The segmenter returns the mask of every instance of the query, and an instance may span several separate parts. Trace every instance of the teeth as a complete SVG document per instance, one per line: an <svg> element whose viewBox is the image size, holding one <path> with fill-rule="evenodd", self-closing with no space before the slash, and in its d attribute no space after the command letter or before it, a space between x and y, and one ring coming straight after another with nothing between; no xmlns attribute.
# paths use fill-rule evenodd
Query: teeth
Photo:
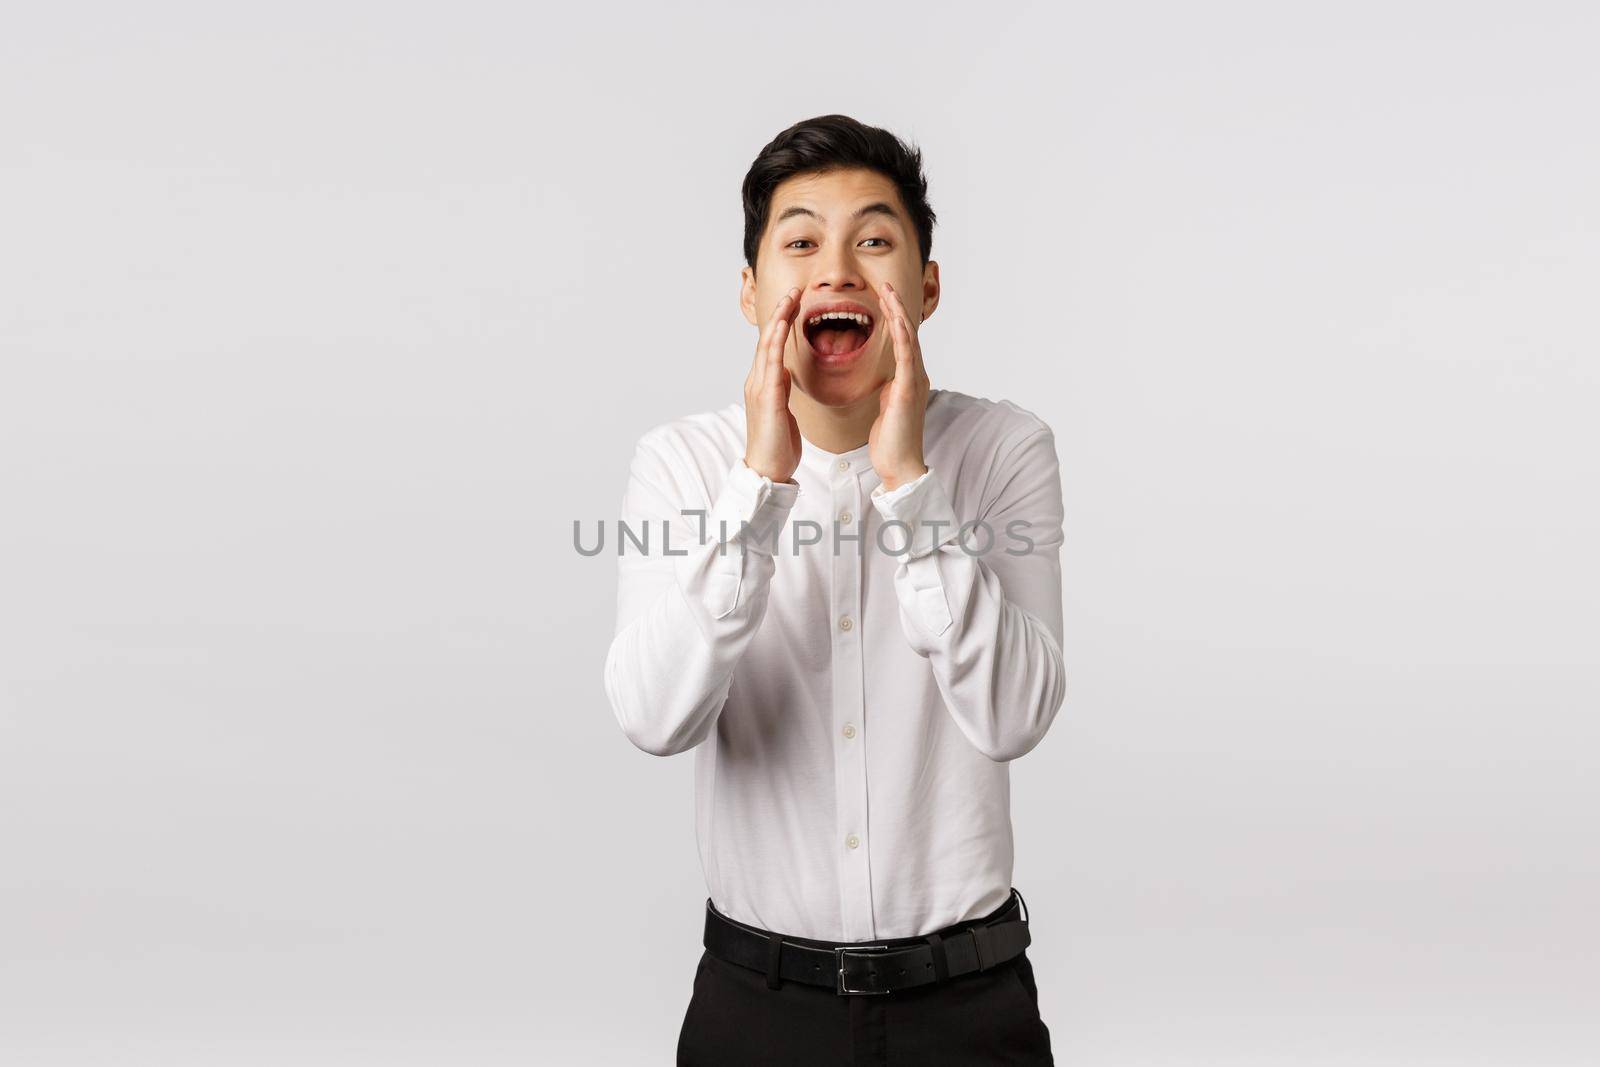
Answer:
<svg viewBox="0 0 1600 1067"><path fill-rule="evenodd" d="M845 320L852 321L864 327L870 327L871 320L869 316L857 313L838 311L824 313L807 320L807 326L814 326L826 320Z"/></svg>

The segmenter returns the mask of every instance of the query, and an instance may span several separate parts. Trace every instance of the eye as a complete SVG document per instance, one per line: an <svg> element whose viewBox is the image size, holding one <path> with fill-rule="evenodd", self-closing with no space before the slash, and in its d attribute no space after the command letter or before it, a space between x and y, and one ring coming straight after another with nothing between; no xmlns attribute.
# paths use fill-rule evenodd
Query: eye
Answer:
<svg viewBox="0 0 1600 1067"><path fill-rule="evenodd" d="M809 239L797 239L787 243L784 247L789 248L793 248L797 245L804 244L813 244ZM885 246L889 245L888 239L878 237L865 239L863 242L876 241L880 242Z"/></svg>

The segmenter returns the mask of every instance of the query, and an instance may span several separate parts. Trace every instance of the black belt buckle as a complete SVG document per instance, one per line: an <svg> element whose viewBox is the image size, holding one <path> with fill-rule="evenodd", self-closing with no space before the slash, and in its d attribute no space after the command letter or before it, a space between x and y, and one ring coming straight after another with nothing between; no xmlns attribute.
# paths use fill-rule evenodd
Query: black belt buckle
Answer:
<svg viewBox="0 0 1600 1067"><path fill-rule="evenodd" d="M893 991L888 989L879 990L846 988L844 977L844 959L846 954L870 954L889 950L889 945L856 945L854 946L838 946L834 949L836 956L836 993L843 995L885 995Z"/></svg>

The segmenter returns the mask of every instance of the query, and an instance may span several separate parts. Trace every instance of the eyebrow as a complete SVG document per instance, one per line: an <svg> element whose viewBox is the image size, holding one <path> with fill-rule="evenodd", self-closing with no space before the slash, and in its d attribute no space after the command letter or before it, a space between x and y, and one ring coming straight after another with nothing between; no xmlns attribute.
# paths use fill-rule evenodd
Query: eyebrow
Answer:
<svg viewBox="0 0 1600 1067"><path fill-rule="evenodd" d="M851 217L852 222L872 214L885 215L897 222L901 221L899 213L888 203L880 201L868 204L858 209ZM774 222L775 226L794 216L809 216L820 222L826 221L816 212L808 208L796 205L785 209Z"/></svg>

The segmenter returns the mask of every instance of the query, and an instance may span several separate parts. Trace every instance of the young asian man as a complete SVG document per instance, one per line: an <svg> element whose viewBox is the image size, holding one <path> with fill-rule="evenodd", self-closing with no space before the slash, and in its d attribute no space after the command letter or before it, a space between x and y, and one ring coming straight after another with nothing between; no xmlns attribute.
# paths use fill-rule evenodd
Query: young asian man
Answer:
<svg viewBox="0 0 1600 1067"><path fill-rule="evenodd" d="M1052 1064L1049 1033L1039 1014L1025 904L1011 882L1013 858L1008 764L1039 744L1065 698L1061 582L1062 494L1052 429L1023 406L931 386L919 335L942 295L920 151L844 115L826 115L792 125L762 150L744 180L745 244L739 307L759 334L740 403L659 423L638 439L623 501L623 521L647 535L648 551L619 554L618 621L605 666L605 688L622 731L638 748L659 755L695 751L697 841L707 886L704 947L677 1045L678 1064Z"/></svg>

